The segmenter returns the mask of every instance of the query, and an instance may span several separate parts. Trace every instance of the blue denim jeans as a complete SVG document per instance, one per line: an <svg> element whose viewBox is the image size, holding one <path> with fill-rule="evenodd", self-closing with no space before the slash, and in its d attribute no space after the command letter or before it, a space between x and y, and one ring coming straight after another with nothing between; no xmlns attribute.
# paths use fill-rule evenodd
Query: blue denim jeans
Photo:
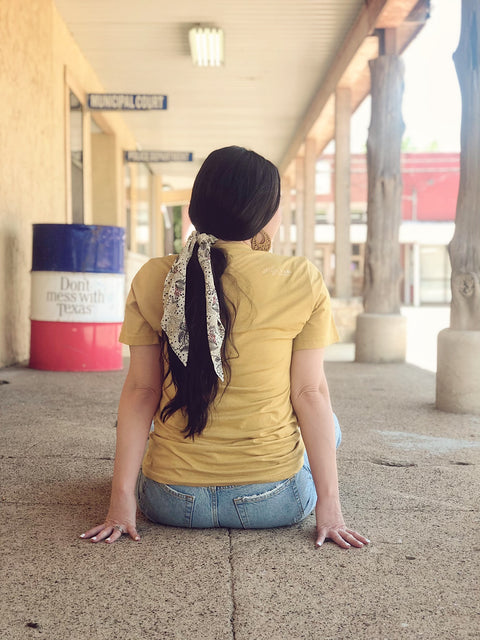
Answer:
<svg viewBox="0 0 480 640"><path fill-rule="evenodd" d="M316 503L316 493L307 456L305 453L304 464L296 475L287 479L270 483L224 486L213 486L199 487L162 484L145 477L141 471L137 483L137 499L140 510L151 521L165 525L190 528L207 528L220 527L249 529L287 526L299 522L311 513ZM341 443L341 433L338 421L335 415L336 447Z"/></svg>

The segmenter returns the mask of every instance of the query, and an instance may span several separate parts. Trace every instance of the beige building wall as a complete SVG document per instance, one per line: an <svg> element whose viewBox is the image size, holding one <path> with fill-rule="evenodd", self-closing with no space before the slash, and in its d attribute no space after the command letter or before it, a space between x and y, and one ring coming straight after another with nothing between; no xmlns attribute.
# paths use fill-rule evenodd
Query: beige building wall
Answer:
<svg viewBox="0 0 480 640"><path fill-rule="evenodd" d="M85 101L87 93L104 91L103 87L61 19L52 0L1 0L0 6L0 147L2 155L0 161L0 367L27 360L29 353L30 322L29 318L32 239L32 223L71 223L71 208L69 204L69 135L68 83L80 100ZM135 141L119 114L94 114L96 122L103 132L101 141L90 142L90 114L85 111L84 126L85 222L125 226L125 192L123 178L123 149L135 148ZM103 166L104 174L92 181L92 163L98 169ZM109 167L102 164L107 158Z"/></svg>

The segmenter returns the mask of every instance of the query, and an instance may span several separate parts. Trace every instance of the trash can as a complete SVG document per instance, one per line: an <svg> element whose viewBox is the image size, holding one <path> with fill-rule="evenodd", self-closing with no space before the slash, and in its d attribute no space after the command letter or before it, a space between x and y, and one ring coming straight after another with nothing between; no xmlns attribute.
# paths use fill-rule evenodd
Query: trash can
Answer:
<svg viewBox="0 0 480 640"><path fill-rule="evenodd" d="M33 229L33 242L31 284L31 331L30 368L55 371L105 371L122 369L122 347L118 340L124 313L124 293L125 289L124 256L125 230L121 227L73 224L34 224Z"/></svg>

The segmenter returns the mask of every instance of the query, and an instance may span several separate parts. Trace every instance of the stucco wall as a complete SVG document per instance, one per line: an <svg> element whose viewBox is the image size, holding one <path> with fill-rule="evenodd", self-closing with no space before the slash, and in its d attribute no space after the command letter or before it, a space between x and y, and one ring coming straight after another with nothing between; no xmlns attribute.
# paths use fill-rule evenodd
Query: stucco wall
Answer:
<svg viewBox="0 0 480 640"><path fill-rule="evenodd" d="M20 3L9 0L0 3L0 37L2 56L2 66L0 72L0 146L2 154L0 172L0 300L0 365L27 358L29 329L28 306L30 290L29 271L31 264L31 224L35 221L62 221L62 211L55 193L58 177L54 159L55 140L58 136L55 127L55 117L50 93L53 81L52 38L52 8L49 2Z"/></svg>
<svg viewBox="0 0 480 640"><path fill-rule="evenodd" d="M65 149L65 68L85 93L103 91L103 87L61 19L52 0L30 0L22 3L17 0L1 0L0 5L0 146L2 156L0 162L0 366L26 360L29 354L30 323L29 319L32 224L42 222L67 223ZM123 148L135 148L135 141L119 114L104 114L104 123L115 137L119 167ZM102 219L103 224L125 225L121 171L117 171L115 189L117 189L116 208Z"/></svg>

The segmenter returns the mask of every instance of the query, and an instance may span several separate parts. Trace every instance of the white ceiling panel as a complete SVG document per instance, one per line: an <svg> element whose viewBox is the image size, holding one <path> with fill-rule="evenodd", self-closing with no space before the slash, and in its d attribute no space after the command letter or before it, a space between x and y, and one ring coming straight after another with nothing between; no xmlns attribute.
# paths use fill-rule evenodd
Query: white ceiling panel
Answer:
<svg viewBox="0 0 480 640"><path fill-rule="evenodd" d="M125 113L124 117L142 149L192 151L196 161L189 165L153 166L176 187L175 175L193 176L201 162L212 149L231 144L238 144L252 148L278 163L345 37L364 4L364 0L234 0L56 0L56 5L72 34L108 92L159 93L168 95L168 111ZM188 45L188 29L197 23L221 27L225 35L225 65L219 68L199 68L192 65Z"/></svg>

